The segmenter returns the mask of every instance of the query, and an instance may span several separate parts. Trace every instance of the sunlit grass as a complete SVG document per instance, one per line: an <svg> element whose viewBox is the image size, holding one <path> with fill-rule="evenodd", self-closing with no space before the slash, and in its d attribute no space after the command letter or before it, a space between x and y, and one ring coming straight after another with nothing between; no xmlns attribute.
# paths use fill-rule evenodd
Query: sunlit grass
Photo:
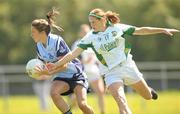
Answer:
<svg viewBox="0 0 180 114"><path fill-rule="evenodd" d="M143 98L138 95L133 93L131 94L127 94L127 97L129 105L133 113L134 114L180 114L180 91L173 91L169 92L161 92L159 93L160 95L159 99L156 101L151 100L149 101L144 100ZM42 112L40 109L39 102L36 96L12 96L7 99L3 99L3 97L0 97L0 114L61 114L54 105L50 99L50 102L51 110L48 112ZM118 114L118 109L116 104L114 100L110 95L106 95L106 114ZM97 101L95 95L91 94L89 94L88 97L88 103L94 108L95 112L95 114L99 114L99 110L97 105ZM82 112L77 108L73 108L72 110L74 114L82 114Z"/></svg>

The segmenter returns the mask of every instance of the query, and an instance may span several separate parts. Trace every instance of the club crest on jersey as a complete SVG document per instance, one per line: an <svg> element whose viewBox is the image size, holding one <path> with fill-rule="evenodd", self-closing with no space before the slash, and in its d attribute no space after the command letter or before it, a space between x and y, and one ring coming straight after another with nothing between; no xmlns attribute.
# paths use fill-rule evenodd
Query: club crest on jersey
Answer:
<svg viewBox="0 0 180 114"><path fill-rule="evenodd" d="M113 37L117 36L117 31L113 31L111 32Z"/></svg>

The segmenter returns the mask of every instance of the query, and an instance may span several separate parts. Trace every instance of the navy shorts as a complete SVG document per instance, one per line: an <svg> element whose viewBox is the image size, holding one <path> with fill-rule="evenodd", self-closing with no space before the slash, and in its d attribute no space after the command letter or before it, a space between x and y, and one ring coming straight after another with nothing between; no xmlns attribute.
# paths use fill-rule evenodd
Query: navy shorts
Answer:
<svg viewBox="0 0 180 114"><path fill-rule="evenodd" d="M87 79L82 75L84 74L77 76L79 77L68 78L56 77L52 80L55 81L59 81L57 80L62 81L63 81L67 83L68 83L68 84L70 88L69 90L61 94L61 95L66 96L64 95L68 95L72 93L73 93L74 88L78 85L80 85L87 89L88 89L88 83Z"/></svg>

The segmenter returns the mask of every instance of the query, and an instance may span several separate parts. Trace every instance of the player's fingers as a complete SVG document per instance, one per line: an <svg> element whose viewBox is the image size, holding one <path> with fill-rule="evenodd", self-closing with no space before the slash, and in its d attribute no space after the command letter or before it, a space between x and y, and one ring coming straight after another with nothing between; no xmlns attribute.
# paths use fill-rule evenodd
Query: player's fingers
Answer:
<svg viewBox="0 0 180 114"><path fill-rule="evenodd" d="M48 69L46 65L43 65L43 70L48 70Z"/></svg>
<svg viewBox="0 0 180 114"><path fill-rule="evenodd" d="M173 36L173 35L170 31L168 34L169 36Z"/></svg>
<svg viewBox="0 0 180 114"><path fill-rule="evenodd" d="M169 30L167 30L163 32L165 33L165 34L170 36L174 36L173 35Z"/></svg>
<svg viewBox="0 0 180 114"><path fill-rule="evenodd" d="M40 69L36 68L33 69L37 72L35 73L42 71Z"/></svg>
<svg viewBox="0 0 180 114"><path fill-rule="evenodd" d="M171 32L180 32L180 31L176 29L172 29Z"/></svg>
<svg viewBox="0 0 180 114"><path fill-rule="evenodd" d="M52 68L52 64L51 63L47 63L46 66L49 70L50 69Z"/></svg>
<svg viewBox="0 0 180 114"><path fill-rule="evenodd" d="M43 70L43 67L41 66L37 66L38 69Z"/></svg>
<svg viewBox="0 0 180 114"><path fill-rule="evenodd" d="M35 71L40 72L41 70L42 69L38 66L37 65L34 69Z"/></svg>

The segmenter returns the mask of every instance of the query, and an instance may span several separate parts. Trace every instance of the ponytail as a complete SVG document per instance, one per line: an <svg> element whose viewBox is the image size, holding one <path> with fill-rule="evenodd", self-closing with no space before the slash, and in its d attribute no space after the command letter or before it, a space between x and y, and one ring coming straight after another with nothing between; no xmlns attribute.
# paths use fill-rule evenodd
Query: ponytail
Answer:
<svg viewBox="0 0 180 114"><path fill-rule="evenodd" d="M31 25L36 28L39 32L45 31L46 35L48 35L51 31L51 27L53 27L57 29L58 31L62 31L64 30L60 27L56 25L54 20L55 16L56 16L60 13L54 9L51 10L53 11L49 11L46 16L47 18L47 20L43 19L37 19L33 20Z"/></svg>
<svg viewBox="0 0 180 114"><path fill-rule="evenodd" d="M105 11L105 14L108 20L109 21L114 24L121 22L120 21L119 14L116 13L111 11L107 11L106 13Z"/></svg>
<svg viewBox="0 0 180 114"><path fill-rule="evenodd" d="M52 10L48 12L46 16L47 18L48 23L50 27L54 27L55 28L59 31L64 31L62 28L56 25L54 20L55 18L59 13L55 8L52 8Z"/></svg>

